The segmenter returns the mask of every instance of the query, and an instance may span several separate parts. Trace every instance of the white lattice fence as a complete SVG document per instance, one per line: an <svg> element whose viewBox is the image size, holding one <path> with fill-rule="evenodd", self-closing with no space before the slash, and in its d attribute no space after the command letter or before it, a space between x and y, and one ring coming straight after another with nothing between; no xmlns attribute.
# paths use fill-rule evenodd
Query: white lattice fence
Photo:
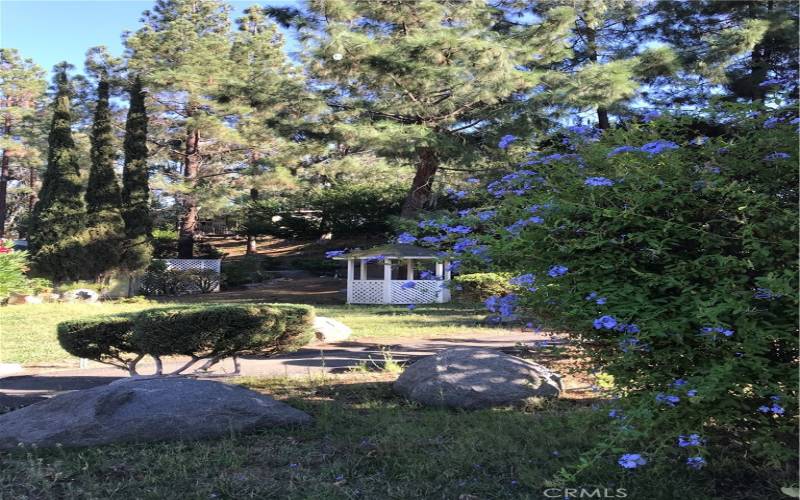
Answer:
<svg viewBox="0 0 800 500"><path fill-rule="evenodd" d="M167 269L173 270L179 270L183 271L188 270L199 270L210 269L218 273L220 272L221 266L221 259L160 259L167 264Z"/></svg>
<svg viewBox="0 0 800 500"><path fill-rule="evenodd" d="M351 303L362 304L378 304L383 303L383 280L357 280L352 282L352 292Z"/></svg>
<svg viewBox="0 0 800 500"><path fill-rule="evenodd" d="M439 302L439 294L444 285L444 281L434 280L414 280L414 287L410 288L403 288L403 285L409 281L405 280L393 280L391 283L391 303L396 304L411 304L434 303Z"/></svg>

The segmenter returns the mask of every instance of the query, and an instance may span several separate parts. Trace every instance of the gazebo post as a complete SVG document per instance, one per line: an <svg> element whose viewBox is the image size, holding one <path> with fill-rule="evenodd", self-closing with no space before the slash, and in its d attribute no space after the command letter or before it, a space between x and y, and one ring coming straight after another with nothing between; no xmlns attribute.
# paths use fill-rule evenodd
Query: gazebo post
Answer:
<svg viewBox="0 0 800 500"><path fill-rule="evenodd" d="M384 269L383 292L383 303L388 304L392 303L391 285L392 279L392 274L391 259L384 259Z"/></svg>
<svg viewBox="0 0 800 500"><path fill-rule="evenodd" d="M359 280L366 280L367 278L367 264L366 259L361 258L363 259L359 259L360 261L360 269Z"/></svg>
<svg viewBox="0 0 800 500"><path fill-rule="evenodd" d="M408 259L407 262L407 280L409 280L413 281L414 279L414 260L412 259Z"/></svg>
<svg viewBox="0 0 800 500"><path fill-rule="evenodd" d="M435 275L438 281L439 279L441 285L436 294L438 304L439 303L444 303L445 301L444 275L444 263L440 262L435 262Z"/></svg>
<svg viewBox="0 0 800 500"><path fill-rule="evenodd" d="M352 301L353 296L354 276L354 259L350 258L347 261L347 302L349 305Z"/></svg>

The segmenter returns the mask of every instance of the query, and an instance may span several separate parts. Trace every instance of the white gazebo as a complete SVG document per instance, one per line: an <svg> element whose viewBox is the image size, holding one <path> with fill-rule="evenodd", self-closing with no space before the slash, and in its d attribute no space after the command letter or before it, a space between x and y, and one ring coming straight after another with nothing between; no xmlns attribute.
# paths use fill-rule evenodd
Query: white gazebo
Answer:
<svg viewBox="0 0 800 500"><path fill-rule="evenodd" d="M436 251L411 245L396 244L376 247L368 250L359 250L333 258L337 260L347 260L347 304L405 304L444 303L450 301L449 283L451 275L448 261L442 259L441 255ZM382 279L368 279L370 265L382 267ZM433 263L433 270L425 270L422 266ZM356 261L359 262L358 280L356 278ZM417 264L417 261L429 261ZM372 272L379 274L374 268Z"/></svg>

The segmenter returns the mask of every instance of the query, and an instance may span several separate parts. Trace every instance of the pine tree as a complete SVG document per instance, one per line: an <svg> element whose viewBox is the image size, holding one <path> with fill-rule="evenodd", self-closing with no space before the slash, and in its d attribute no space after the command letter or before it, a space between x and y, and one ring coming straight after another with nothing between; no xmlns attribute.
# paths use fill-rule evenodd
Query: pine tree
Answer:
<svg viewBox="0 0 800 500"><path fill-rule="evenodd" d="M97 96L95 114L91 134L91 164L85 198L88 214L95 214L107 211L119 211L121 202L119 186L114 171L116 153L109 109L109 82L105 79L101 79L97 85Z"/></svg>
<svg viewBox="0 0 800 500"><path fill-rule="evenodd" d="M628 113L623 105L640 95L643 84L652 82L659 77L674 74L679 68L677 57L671 49L662 46L640 50L644 42L643 25L648 21L640 3L623 0L553 0L546 3L532 3L529 12L522 10L520 17L533 15L539 16L555 6L570 7L575 10L575 20L568 38L571 54L551 68L557 71L550 72L545 80L547 92L532 96L530 103L535 104L544 99L550 103L569 108L572 112L589 108L595 109L599 129L608 129L611 125L610 116L614 111ZM534 67L539 65L539 61L532 61Z"/></svg>
<svg viewBox="0 0 800 500"><path fill-rule="evenodd" d="M48 143L48 160L37 202L34 208L28 246L32 253L32 268L37 274L49 277L57 282L82 276L81 248L77 239L84 226L85 212L79 168L79 153L72 137L70 103L71 90L67 71L72 67L65 63L61 63L55 67L56 93L53 106L53 114Z"/></svg>
<svg viewBox="0 0 800 500"><path fill-rule="evenodd" d="M40 161L38 142L43 142L44 134L40 134L40 117L46 85L43 70L29 59L22 59L16 49L0 49L0 120L0 148L2 152L0 159L0 238L5 236L7 223L17 214L32 210L35 197L34 187L37 176L37 166ZM10 180L16 180L18 185L25 185L25 191L19 190L21 195L15 203L10 203L8 185Z"/></svg>
<svg viewBox="0 0 800 500"><path fill-rule="evenodd" d="M254 5L244 10L244 16L236 20L238 31L234 36L231 52L232 69L229 82L220 98L236 106L239 117L237 128L241 144L247 149L246 158L247 168L241 171L232 184L243 192L241 198L246 205L258 203L260 190L282 184L277 166L297 162L299 157L307 153L309 141L297 141L298 131L307 125L303 120L309 112L322 103L307 92L301 70L288 62L284 50L284 40L276 25L267 19L260 6ZM257 252L255 234L247 234L247 253L252 254Z"/></svg>
<svg viewBox="0 0 800 500"><path fill-rule="evenodd" d="M564 49L564 36L572 20L570 9L555 9L534 29L522 30L512 27L505 33L495 29L501 11L485 2L446 2L429 0L388 2L331 0L311 3L305 19L313 57L309 67L336 113L330 120L342 139L366 145L392 157L407 157L416 163L416 174L402 210L402 216L412 216L431 203L433 182L441 164L453 156L462 155L474 141L476 132L508 109L519 95L534 88L541 80L541 73L519 67L524 61L539 60L545 64Z"/></svg>
<svg viewBox="0 0 800 500"><path fill-rule="evenodd" d="M145 103L145 96L140 77L136 75L129 89L129 108L126 121L124 145L124 162L122 178L123 186L122 190L123 216L127 241L123 261L124 266L131 271L145 267L149 262L152 252L150 237L152 229L152 221L149 209L149 175L147 161L148 155L147 142L147 130L148 120Z"/></svg>
<svg viewBox="0 0 800 500"><path fill-rule="evenodd" d="M168 120L182 129L179 138L173 137L164 142L181 145L172 150L173 155L181 158L185 188L180 193L182 213L179 225L179 258L192 258L199 206L198 191L201 186L203 169L212 159L204 149L213 150L215 155L223 156L228 147L208 147L214 144L225 143L231 131L224 122L229 116L216 98L230 71L230 6L219 0L158 0L153 10L143 12L144 27L127 37L126 44L130 55L129 68L140 74L148 87L159 94L155 100ZM176 125L175 116L182 117Z"/></svg>
<svg viewBox="0 0 800 500"><path fill-rule="evenodd" d="M686 71L682 77L668 82L653 98L663 105L681 104L692 106L702 105L713 95L720 95L721 91L730 98L750 101L764 99L772 87L762 84L767 80L783 80L790 92L796 99L798 92L798 1L740 1L698 0L690 2L659 0L650 6L648 31L659 40L671 44L679 53Z"/></svg>

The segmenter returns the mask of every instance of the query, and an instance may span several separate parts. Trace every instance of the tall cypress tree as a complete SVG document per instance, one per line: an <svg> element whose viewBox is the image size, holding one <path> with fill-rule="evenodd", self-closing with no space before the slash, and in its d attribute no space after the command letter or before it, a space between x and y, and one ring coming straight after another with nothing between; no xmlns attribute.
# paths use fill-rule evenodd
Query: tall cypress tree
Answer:
<svg viewBox="0 0 800 500"><path fill-rule="evenodd" d="M29 243L32 254L32 268L34 272L57 281L80 277L82 265L79 259L75 239L84 227L85 209L81 193L79 166L79 152L73 139L71 130L72 120L70 108L71 90L67 72L70 67L67 63L61 63L55 67L55 83L57 90L53 107L53 116L48 141L49 145L47 167L44 174L38 201L34 208Z"/></svg>
<svg viewBox="0 0 800 500"><path fill-rule="evenodd" d="M118 211L120 207L120 191L114 171L114 163L116 154L109 110L109 83L106 79L102 79L98 82L96 107L91 135L91 165L85 198L88 214L94 214L106 211Z"/></svg>
<svg viewBox="0 0 800 500"><path fill-rule="evenodd" d="M127 241L123 261L126 269L135 270L146 266L153 251L149 240L152 229L152 222L149 210L149 191L147 162L148 152L146 143L148 119L145 104L145 97L140 77L136 76L129 89L129 107L126 122L124 145L124 162L122 179L123 187L122 192L123 216Z"/></svg>

